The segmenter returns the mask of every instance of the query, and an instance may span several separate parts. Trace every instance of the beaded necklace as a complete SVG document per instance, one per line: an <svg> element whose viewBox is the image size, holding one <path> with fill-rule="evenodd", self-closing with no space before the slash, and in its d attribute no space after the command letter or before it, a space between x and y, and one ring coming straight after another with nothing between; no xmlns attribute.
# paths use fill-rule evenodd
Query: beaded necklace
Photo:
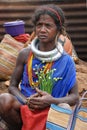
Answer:
<svg viewBox="0 0 87 130"><path fill-rule="evenodd" d="M34 88L39 86L39 82L38 81L36 82L33 81L33 73L32 64L33 58L34 56L32 52L30 52L28 60L28 72L29 82L30 86L32 86ZM43 73L46 73L48 69L49 70L50 70L53 64L53 62L50 62L46 63L46 64L43 71L45 72Z"/></svg>

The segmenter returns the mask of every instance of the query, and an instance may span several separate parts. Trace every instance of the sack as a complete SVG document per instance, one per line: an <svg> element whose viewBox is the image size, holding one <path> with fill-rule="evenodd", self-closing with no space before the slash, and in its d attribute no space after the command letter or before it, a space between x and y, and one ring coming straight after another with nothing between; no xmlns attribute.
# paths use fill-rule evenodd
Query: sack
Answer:
<svg viewBox="0 0 87 130"><path fill-rule="evenodd" d="M64 108L60 106L58 106L54 104L52 104L48 113L47 122L46 123L46 127L47 129L45 130L66 130L68 126L68 123L73 111L70 109ZM67 105L66 103L65 105Z"/></svg>
<svg viewBox="0 0 87 130"><path fill-rule="evenodd" d="M85 98L85 97L87 93L87 90L83 95L81 99L80 100L79 104L76 104L76 105L73 110L70 110L66 108L63 108L59 106L52 104L48 113L47 121L46 126L47 129L45 130L87 130L87 107L84 107L83 102L84 101L85 101L87 105L87 98Z"/></svg>
<svg viewBox="0 0 87 130"><path fill-rule="evenodd" d="M15 39L8 34L7 34L5 35L4 36L4 37L0 44L0 80L8 80L10 77L16 64L16 59L19 52L24 46L24 44L15 40Z"/></svg>
<svg viewBox="0 0 87 130"><path fill-rule="evenodd" d="M27 39L24 37L27 42L25 44L14 39L11 35L7 34L5 34L3 39L2 40L0 44L0 80L3 81L1 80L6 80L10 79L10 77L15 67L16 63L16 59L20 50L28 46L35 36L35 34L33 31L32 34L29 36L29 40L27 37ZM24 35L26 35L25 33Z"/></svg>

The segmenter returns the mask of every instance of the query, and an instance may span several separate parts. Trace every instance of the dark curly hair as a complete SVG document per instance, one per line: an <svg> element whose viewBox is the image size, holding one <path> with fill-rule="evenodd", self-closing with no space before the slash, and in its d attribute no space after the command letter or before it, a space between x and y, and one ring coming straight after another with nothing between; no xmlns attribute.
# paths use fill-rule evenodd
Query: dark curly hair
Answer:
<svg viewBox="0 0 87 130"><path fill-rule="evenodd" d="M37 22L38 21L41 15L48 14L49 15L53 18L56 25L58 29L59 31L60 29L60 33L64 35L67 35L65 27L65 16L63 10L59 7L53 4L52 5L48 5L42 6L37 9L36 10L32 18L32 21L35 27Z"/></svg>

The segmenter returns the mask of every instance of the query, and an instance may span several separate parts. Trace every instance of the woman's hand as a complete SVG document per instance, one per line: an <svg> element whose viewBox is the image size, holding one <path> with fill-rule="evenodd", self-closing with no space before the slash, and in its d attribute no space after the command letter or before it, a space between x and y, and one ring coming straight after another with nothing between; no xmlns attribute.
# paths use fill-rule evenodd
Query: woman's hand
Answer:
<svg viewBox="0 0 87 130"><path fill-rule="evenodd" d="M42 91L37 88L36 89L37 93L33 95L28 99L26 100L28 100L28 104L29 108L34 109L43 109L51 105L52 101L52 99L53 97L49 94L46 92Z"/></svg>

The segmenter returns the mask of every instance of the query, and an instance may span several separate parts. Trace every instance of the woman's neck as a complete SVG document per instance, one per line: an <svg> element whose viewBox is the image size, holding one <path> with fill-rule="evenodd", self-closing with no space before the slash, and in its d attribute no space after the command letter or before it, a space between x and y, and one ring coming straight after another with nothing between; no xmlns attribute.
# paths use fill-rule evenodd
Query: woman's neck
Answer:
<svg viewBox="0 0 87 130"><path fill-rule="evenodd" d="M45 52L50 51L56 48L56 45L52 43L47 43L41 44L42 43L38 44L38 49L41 51L47 51Z"/></svg>

